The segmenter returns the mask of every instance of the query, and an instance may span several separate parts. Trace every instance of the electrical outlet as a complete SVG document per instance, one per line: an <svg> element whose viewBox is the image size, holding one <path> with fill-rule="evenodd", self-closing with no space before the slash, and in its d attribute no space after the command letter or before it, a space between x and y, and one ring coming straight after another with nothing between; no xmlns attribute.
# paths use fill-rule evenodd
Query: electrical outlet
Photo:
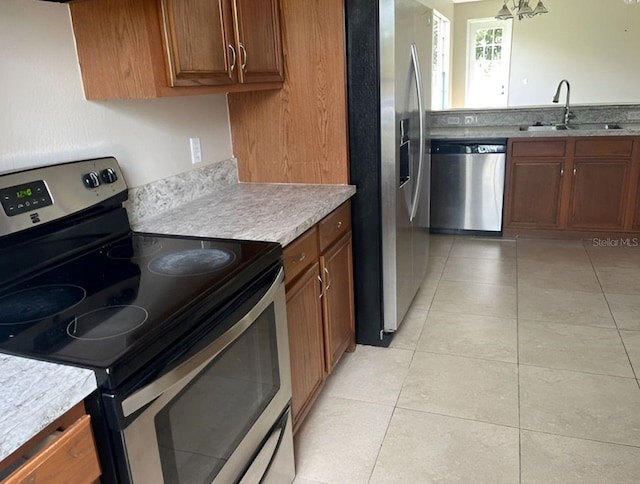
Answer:
<svg viewBox="0 0 640 484"><path fill-rule="evenodd" d="M191 158L193 164L202 163L202 152L200 142L200 138L190 138Z"/></svg>
<svg viewBox="0 0 640 484"><path fill-rule="evenodd" d="M627 117L629 121L640 121L640 111L630 111L627 113Z"/></svg>
<svg viewBox="0 0 640 484"><path fill-rule="evenodd" d="M447 124L450 125L459 125L460 123L460 118L457 116L449 116L451 117L447 117Z"/></svg>

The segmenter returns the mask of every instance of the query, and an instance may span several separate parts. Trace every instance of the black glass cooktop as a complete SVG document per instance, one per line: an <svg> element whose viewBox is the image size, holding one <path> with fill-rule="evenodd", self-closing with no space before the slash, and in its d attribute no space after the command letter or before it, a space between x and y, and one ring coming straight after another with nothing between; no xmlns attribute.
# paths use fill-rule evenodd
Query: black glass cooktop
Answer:
<svg viewBox="0 0 640 484"><path fill-rule="evenodd" d="M8 288L0 289L0 349L5 352L47 360L64 362L109 371L121 360L146 348L161 335L170 331L187 333L195 324L201 324L202 313L192 318L192 313L206 304L211 307L222 304L258 275L279 260L281 250L278 244L271 243L133 234L68 261Z"/></svg>

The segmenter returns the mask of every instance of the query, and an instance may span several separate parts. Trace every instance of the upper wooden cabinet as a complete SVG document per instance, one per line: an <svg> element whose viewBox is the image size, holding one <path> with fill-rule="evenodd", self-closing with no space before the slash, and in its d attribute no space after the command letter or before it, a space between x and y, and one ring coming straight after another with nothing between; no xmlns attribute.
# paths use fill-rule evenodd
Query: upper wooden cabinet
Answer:
<svg viewBox="0 0 640 484"><path fill-rule="evenodd" d="M349 163L348 154L344 0L280 0L284 58L286 74L282 89L277 91L245 92L232 93L228 97L229 116L233 141L234 154L238 160L238 177L243 182L273 182L343 184L349 183ZM247 70L252 60L247 39Z"/></svg>
<svg viewBox="0 0 640 484"><path fill-rule="evenodd" d="M278 0L87 0L70 3L70 9L86 99L122 99L217 93L281 88L284 77Z"/></svg>
<svg viewBox="0 0 640 484"><path fill-rule="evenodd" d="M163 23L171 86L187 86L233 84L237 78L237 57L236 53L237 49L233 28L233 14L230 1L184 0L161 0Z"/></svg>
<svg viewBox="0 0 640 484"><path fill-rule="evenodd" d="M602 232L628 233L640 230L640 194L638 188L640 177L640 137L577 137L579 138L527 139L509 140L504 228L506 235L526 234L530 232L559 229L583 234Z"/></svg>
<svg viewBox="0 0 640 484"><path fill-rule="evenodd" d="M282 82L284 78L283 69L283 57L281 41L278 4L278 0L234 0L235 41L236 40L239 68L239 82L246 83Z"/></svg>

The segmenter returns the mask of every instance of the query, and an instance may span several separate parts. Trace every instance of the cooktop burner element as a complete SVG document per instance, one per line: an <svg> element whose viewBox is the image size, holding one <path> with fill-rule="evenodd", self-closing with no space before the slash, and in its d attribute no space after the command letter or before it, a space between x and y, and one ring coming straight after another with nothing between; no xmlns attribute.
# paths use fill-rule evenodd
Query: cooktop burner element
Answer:
<svg viewBox="0 0 640 484"><path fill-rule="evenodd" d="M0 325L12 325L29 323L57 315L77 305L85 299L86 291L80 286L69 284L58 284L54 285L43 285L23 290L9 294L0 298Z"/></svg>
<svg viewBox="0 0 640 484"><path fill-rule="evenodd" d="M162 275L177 276L191 276L211 273L229 266L234 262L236 257L234 253L220 248L214 249L206 249L184 250L168 254L155 258L149 263L148 267L151 272Z"/></svg>
<svg viewBox="0 0 640 484"><path fill-rule="evenodd" d="M73 338L80 340L91 341L105 340L126 334L134 330L146 322L149 316L147 310L139 306L129 305L131 306L110 306L94 310L74 318L67 326L67 334Z"/></svg>
<svg viewBox="0 0 640 484"><path fill-rule="evenodd" d="M111 247L107 252L107 256L113 259L122 260L130 259L135 260L143 259L155 255L162 250L163 247L158 238L152 237L134 237L123 240Z"/></svg>

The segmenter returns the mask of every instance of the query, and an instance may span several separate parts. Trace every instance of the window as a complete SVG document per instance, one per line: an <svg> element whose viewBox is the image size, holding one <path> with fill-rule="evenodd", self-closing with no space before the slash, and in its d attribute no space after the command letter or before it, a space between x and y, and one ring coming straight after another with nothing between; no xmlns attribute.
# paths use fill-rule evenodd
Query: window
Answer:
<svg viewBox="0 0 640 484"><path fill-rule="evenodd" d="M433 14L433 38L432 61L432 109L436 110L449 109L449 82L450 50L450 25L449 20L434 9Z"/></svg>

